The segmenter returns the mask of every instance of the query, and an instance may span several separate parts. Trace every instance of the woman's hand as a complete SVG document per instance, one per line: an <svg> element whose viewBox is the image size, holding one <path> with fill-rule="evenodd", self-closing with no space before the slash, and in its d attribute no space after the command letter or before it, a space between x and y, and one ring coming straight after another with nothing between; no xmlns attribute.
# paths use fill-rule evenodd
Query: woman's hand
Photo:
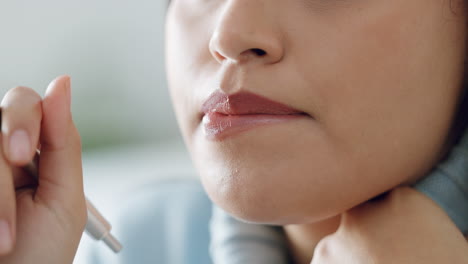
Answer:
<svg viewBox="0 0 468 264"><path fill-rule="evenodd" d="M456 264L468 263L468 243L460 232L443 210L427 197L413 189L406 187L402 187L394 190L385 196L377 200L368 202L353 209L343 215L341 224L337 232L327 237L320 242L314 253L313 264L341 264L345 263L374 264L388 264L392 263L405 264L436 264L447 263Z"/></svg>
<svg viewBox="0 0 468 264"><path fill-rule="evenodd" d="M86 206L83 191L80 136L72 120L70 108L70 77L62 76L53 81L49 86L43 100L33 89L21 87L10 90L5 96L1 104L2 110L0 147L4 151L0 151L0 263L42 263L55 264L72 263L78 245L87 219ZM39 163L39 177L37 181L28 176L18 168L28 164L33 158L38 147L41 152Z"/></svg>

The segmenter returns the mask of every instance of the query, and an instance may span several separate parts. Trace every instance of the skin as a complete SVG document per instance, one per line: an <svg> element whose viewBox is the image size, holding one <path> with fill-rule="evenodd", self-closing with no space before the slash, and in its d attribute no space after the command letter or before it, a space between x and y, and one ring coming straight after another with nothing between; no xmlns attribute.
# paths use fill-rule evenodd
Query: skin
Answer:
<svg viewBox="0 0 468 264"><path fill-rule="evenodd" d="M2 119L0 162L0 220L8 223L9 229L0 234L0 264L31 263L72 263L78 245L87 220L86 206L83 190L80 137L72 119L70 108L70 77L62 76L53 81L48 88L46 94L43 98L30 88L20 87L12 89L6 94L1 103ZM38 183L18 168L27 164L34 156L38 145L41 151L39 163ZM11 140L18 131L27 137L15 142Z"/></svg>
<svg viewBox="0 0 468 264"><path fill-rule="evenodd" d="M407 187L401 187L395 189L382 199L363 204L343 214L339 229L334 233L321 240L315 249L312 264L340 264L344 263L369 264L387 264L397 263L406 264L447 263L466 263L468 259L468 244L465 239L443 210L428 198L415 190ZM310 263L310 258L296 262L299 263Z"/></svg>
<svg viewBox="0 0 468 264"><path fill-rule="evenodd" d="M347 240L337 235L325 241L342 246L338 256L350 257L371 256L375 237L354 225L342 225L342 214L382 193L413 182L425 175L444 154L462 88L466 40L466 25L465 2L460 0L331 1L229 0L223 1L177 0L172 2L167 18L167 71L173 103L183 135L206 190L213 201L237 218L253 222L284 225L296 263L309 263L313 252L324 236L335 231L355 228L356 232L347 232ZM252 92L301 110L313 117L256 128L219 141L209 140L203 133L200 109L204 101L217 89L229 94L241 91ZM405 228L389 225L390 221L367 221L396 234L405 229L408 235L419 237L416 221L410 221ZM414 219L407 208L391 216L396 220ZM422 230L431 234L449 234L433 223ZM357 223L365 223L368 214L382 215L385 210L369 209L369 213L355 219ZM430 217L441 212L433 205L425 206L424 215ZM381 204L383 208L399 208L393 201ZM381 260L392 256L374 253L374 260ZM422 206L431 202L420 197L419 202ZM352 249L360 246L366 250L365 254ZM404 196L410 199L415 194L409 191ZM403 256L409 252L391 251ZM266 53L261 56L256 52L258 48ZM360 241L354 247L350 241Z"/></svg>
<svg viewBox="0 0 468 264"><path fill-rule="evenodd" d="M441 156L442 148L451 125L460 93L465 53L465 24L464 4L450 6L445 0L383 1L259 1L243 0L217 1L178 0L172 2L167 19L167 68L172 98L182 132L205 187L214 201L233 215L254 222L278 224L298 224L316 222L336 215L396 186L413 181L424 175ZM208 140L202 131L200 108L206 98L217 89L229 94L239 91L249 91L293 107L309 114L312 118L260 127L220 141ZM261 49L267 53L263 56L257 55L252 49Z"/></svg>
<svg viewBox="0 0 468 264"><path fill-rule="evenodd" d="M309 262L312 246L315 251L314 263L342 263L352 259L359 263L387 263L390 258L407 260L405 256L431 253L433 263L463 263L460 252L468 252L460 234L444 213L426 198L412 190L397 188L379 202L357 206L378 194L422 177L441 156L460 93L465 53L465 23L464 2L437 0L318 1L242 0L211 1L193 0L173 1L168 17L167 51L168 75L175 108L183 134L208 193L214 201L237 217L251 221L284 225L298 263ZM3 98L0 164L0 220L6 220L10 227L11 243L0 245L0 263L71 263L86 221L86 209L82 183L80 138L70 114L70 79L64 75L52 82L44 98L25 87L14 88ZM200 106L216 88L230 94L240 90L253 92L301 110L313 117L257 128L220 141L207 140L202 132ZM38 145L41 149L39 186L34 186L17 168L31 160ZM17 143L10 142L16 131L25 131L27 139ZM396 245L409 240L402 248L392 248L391 255L377 245ZM260 56L251 49L262 49L266 55ZM326 237L328 228L339 230ZM420 242L437 241L436 247ZM295 227L295 232L288 231L288 227Z"/></svg>

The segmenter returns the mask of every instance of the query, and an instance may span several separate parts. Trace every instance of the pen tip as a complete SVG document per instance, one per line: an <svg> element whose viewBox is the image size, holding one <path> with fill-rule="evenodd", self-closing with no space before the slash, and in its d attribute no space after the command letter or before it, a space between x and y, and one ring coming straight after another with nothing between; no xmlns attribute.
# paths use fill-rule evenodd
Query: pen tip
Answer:
<svg viewBox="0 0 468 264"><path fill-rule="evenodd" d="M120 252L122 249L123 248L119 241L113 236L109 232L109 234L101 239L116 253Z"/></svg>

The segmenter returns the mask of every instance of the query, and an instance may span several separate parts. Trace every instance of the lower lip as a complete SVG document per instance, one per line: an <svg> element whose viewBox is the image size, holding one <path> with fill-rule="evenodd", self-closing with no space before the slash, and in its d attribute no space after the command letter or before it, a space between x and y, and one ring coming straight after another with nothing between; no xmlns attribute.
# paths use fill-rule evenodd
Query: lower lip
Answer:
<svg viewBox="0 0 468 264"><path fill-rule="evenodd" d="M208 139L215 140L220 140L257 127L271 124L280 123L306 117L308 116L302 114L282 115L255 114L249 115L226 115L214 112L204 115L202 122L204 132Z"/></svg>

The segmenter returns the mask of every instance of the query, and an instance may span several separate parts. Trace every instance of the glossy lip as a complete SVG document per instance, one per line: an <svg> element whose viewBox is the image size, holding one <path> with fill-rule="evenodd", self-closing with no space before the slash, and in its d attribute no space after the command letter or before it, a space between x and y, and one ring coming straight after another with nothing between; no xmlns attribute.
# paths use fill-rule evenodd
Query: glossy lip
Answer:
<svg viewBox="0 0 468 264"><path fill-rule="evenodd" d="M240 92L229 95L217 90L208 98L202 106L202 111L204 115L202 121L204 132L207 138L214 140L221 140L225 138L256 127L271 124L289 121L299 118L311 118L311 116L303 112L283 104L250 92Z"/></svg>

